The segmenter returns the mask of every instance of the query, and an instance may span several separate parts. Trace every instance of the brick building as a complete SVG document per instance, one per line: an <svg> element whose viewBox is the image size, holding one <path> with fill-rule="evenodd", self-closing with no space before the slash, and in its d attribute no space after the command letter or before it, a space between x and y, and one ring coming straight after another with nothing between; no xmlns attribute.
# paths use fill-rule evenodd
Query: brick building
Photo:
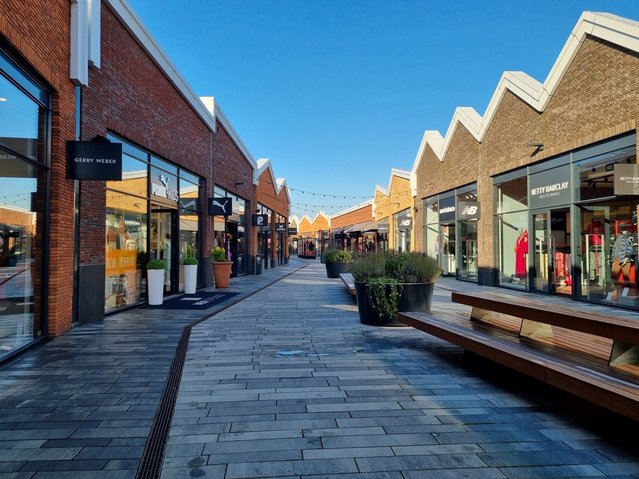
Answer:
<svg viewBox="0 0 639 479"><path fill-rule="evenodd" d="M257 163L258 168L256 172L258 179L255 190L257 206L257 214L266 215L268 225L256 228L257 238L257 254L260 258L264 267L270 267L287 262L289 254L287 246L288 242L288 219L290 212L290 199L284 178L276 179L269 159L260 159Z"/></svg>
<svg viewBox="0 0 639 479"><path fill-rule="evenodd" d="M213 244L223 244L233 262L233 274L253 273L257 248L257 233L250 220L256 212L257 165L217 103L210 97L200 99L191 89L124 0L78 1L47 4L2 0L0 13L0 79L3 93L0 114L0 154L3 164L0 176L0 270L6 279L0 286L0 361L43 338L60 334L74 325L99 320L106 313L146 301L145 263L149 258L163 258L167 263L164 280L165 294L180 293L184 286L182 259L187 256L200 257L199 286L212 286L208 253ZM67 162L67 141L75 142L72 146L104 151L121 148L122 166L116 178L81 176L78 162L113 173L120 163L105 156L97 160L77 155ZM228 198L228 211L214 215L214 198ZM288 197L281 195L276 209L286 218Z"/></svg>
<svg viewBox="0 0 639 479"><path fill-rule="evenodd" d="M365 202L337 213L330 218L331 232L332 244L340 249L351 251L354 255L361 255L368 251L373 251L376 249L377 237L377 226L373 216L373 200L369 200Z"/></svg>
<svg viewBox="0 0 639 479"><path fill-rule="evenodd" d="M414 242L413 213L413 200L411 192L411 173L407 171L393 168L390 174L389 183L387 188L376 186L374 198L374 217L378 224L378 242L382 250L391 250L412 251Z"/></svg>
<svg viewBox="0 0 639 479"><path fill-rule="evenodd" d="M504 73L483 117L470 108L458 108L445 138L437 132L426 131L412 170L412 193L416 196L415 243L429 254L437 256L445 273L470 281L628 307L639 308L639 292L635 270L639 171L636 158L637 138L636 126L639 115L639 23L611 15L584 12L543 84L521 72Z"/></svg>

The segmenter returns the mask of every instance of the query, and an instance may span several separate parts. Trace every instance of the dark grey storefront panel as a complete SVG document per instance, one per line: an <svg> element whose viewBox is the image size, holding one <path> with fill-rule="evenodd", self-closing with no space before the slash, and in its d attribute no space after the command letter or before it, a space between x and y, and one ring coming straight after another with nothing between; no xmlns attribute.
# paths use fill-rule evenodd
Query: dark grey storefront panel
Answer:
<svg viewBox="0 0 639 479"><path fill-rule="evenodd" d="M549 170L542 171L529 176L529 209L549 208L569 204L571 201L571 174L570 165L565 165L560 167Z"/></svg>

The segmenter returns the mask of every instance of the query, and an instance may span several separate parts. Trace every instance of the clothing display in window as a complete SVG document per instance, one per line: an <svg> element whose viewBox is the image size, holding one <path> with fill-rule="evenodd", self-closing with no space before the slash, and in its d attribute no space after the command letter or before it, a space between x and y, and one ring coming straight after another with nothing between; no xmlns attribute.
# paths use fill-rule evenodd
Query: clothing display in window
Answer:
<svg viewBox="0 0 639 479"><path fill-rule="evenodd" d="M522 279L526 278L527 274L527 265L528 243L528 232L525 228L520 234L515 243L514 251L515 255L515 277Z"/></svg>

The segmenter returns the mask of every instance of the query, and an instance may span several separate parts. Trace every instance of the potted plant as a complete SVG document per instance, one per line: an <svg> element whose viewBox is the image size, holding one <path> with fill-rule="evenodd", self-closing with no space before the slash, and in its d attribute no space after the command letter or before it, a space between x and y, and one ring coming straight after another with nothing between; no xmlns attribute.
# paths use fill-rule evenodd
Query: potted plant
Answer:
<svg viewBox="0 0 639 479"><path fill-rule="evenodd" d="M324 261L328 278L338 278L340 273L346 273L351 271L353 266L353 259L351 251L340 250L335 248L329 248L323 253Z"/></svg>
<svg viewBox="0 0 639 479"><path fill-rule="evenodd" d="M198 261L196 257L190 256L186 256L183 261L184 273L184 292L187 294L195 294L197 285L197 279Z"/></svg>
<svg viewBox="0 0 639 479"><path fill-rule="evenodd" d="M398 311L419 311L426 312L430 310L435 281L441 276L441 269L435 259L420 253L407 253L385 252L368 254L355 262L352 273L354 278L359 315L361 323L376 325L395 325Z"/></svg>
<svg viewBox="0 0 639 479"><path fill-rule="evenodd" d="M227 260L226 251L222 246L215 246L211 251L212 265L216 288L227 288L230 283L230 276L233 262Z"/></svg>
<svg viewBox="0 0 639 479"><path fill-rule="evenodd" d="M147 282L148 304L151 305L160 305L163 303L164 281L164 277L166 266L166 261L159 259L152 259L146 263L147 275Z"/></svg>

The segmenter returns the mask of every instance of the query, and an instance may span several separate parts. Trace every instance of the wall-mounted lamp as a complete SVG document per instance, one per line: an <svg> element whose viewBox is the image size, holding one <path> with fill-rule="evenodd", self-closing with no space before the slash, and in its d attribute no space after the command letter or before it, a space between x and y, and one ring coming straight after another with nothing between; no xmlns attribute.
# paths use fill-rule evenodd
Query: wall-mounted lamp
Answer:
<svg viewBox="0 0 639 479"><path fill-rule="evenodd" d="M414 212L418 212L419 210L419 208L415 206L414 208Z"/></svg>
<svg viewBox="0 0 639 479"><path fill-rule="evenodd" d="M532 156L534 156L544 149L544 145L543 142L536 141L532 141L527 143L525 146L528 147L534 147L535 149L531 155Z"/></svg>
<svg viewBox="0 0 639 479"><path fill-rule="evenodd" d="M243 182L235 182L235 186L236 188L240 186L243 186L247 183Z"/></svg>

